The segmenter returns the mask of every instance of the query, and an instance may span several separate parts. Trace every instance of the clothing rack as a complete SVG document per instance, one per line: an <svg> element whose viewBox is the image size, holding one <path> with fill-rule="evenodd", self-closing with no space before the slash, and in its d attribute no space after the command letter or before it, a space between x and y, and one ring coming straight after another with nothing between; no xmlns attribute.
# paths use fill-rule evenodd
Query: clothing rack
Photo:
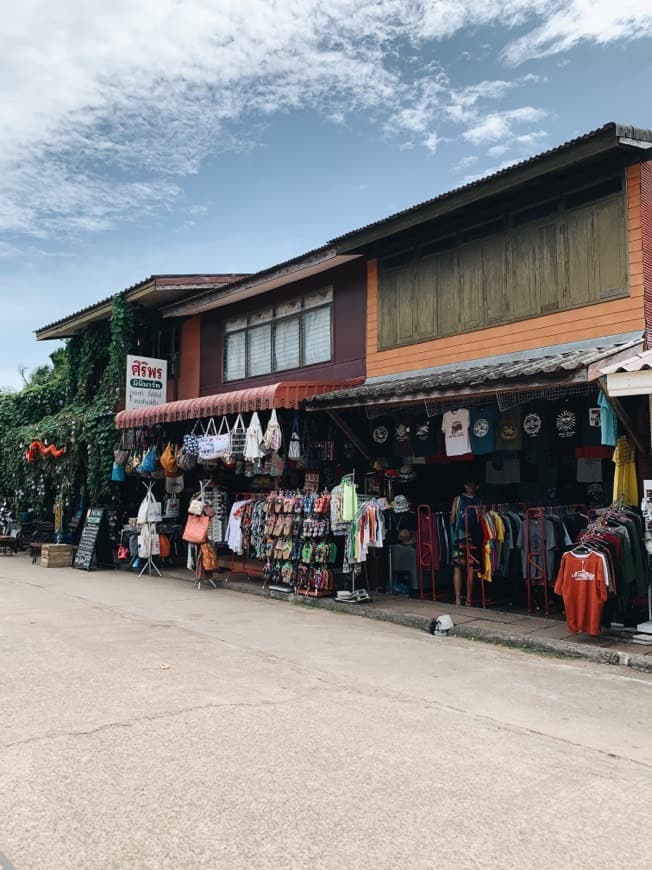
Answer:
<svg viewBox="0 0 652 870"><path fill-rule="evenodd" d="M435 536L434 515L429 505L418 505L417 510L417 556L419 591L419 599L424 601L424 575L425 571L430 572L432 600L436 601L436 574L434 554L434 540Z"/></svg>
<svg viewBox="0 0 652 870"><path fill-rule="evenodd" d="M263 565L257 560L253 560L245 553L239 556L234 551L231 555L229 570L230 573L235 573L237 560L241 560L241 568L240 573L244 573L248 578L252 576L259 577L263 577ZM261 492L239 492L235 494L234 502L245 501L252 501L256 502L265 500L268 494ZM267 585L265 581L263 588Z"/></svg>
<svg viewBox="0 0 652 870"><path fill-rule="evenodd" d="M482 564L477 552L478 549L472 542L470 531L470 518L475 512L475 522L480 526L480 517L483 510L483 506L475 505L469 505L465 511L465 536L466 558L466 581L467 593L466 606L473 606L474 575L479 574L482 569ZM481 578L481 604L482 608L486 608L487 604L486 599L485 579Z"/></svg>
<svg viewBox="0 0 652 870"><path fill-rule="evenodd" d="M525 521L526 565L526 582L528 614L533 613L533 585L543 585L544 611L546 617L549 613L549 596L548 585L549 581L547 569L547 540L545 524L546 513L544 511L551 508L527 508ZM540 531L540 545L538 548L533 542L533 537L531 533L531 522L538 522Z"/></svg>

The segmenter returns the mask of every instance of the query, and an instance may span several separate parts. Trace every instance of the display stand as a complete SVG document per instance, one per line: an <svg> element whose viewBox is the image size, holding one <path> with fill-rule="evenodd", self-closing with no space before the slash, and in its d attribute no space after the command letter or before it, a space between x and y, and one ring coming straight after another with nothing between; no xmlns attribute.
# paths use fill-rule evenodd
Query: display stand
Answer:
<svg viewBox="0 0 652 870"><path fill-rule="evenodd" d="M156 564L155 564L151 550L151 545L150 543L149 553L145 563L138 575L140 577L147 572L150 576L154 573L160 577L162 576L161 572ZM153 482L142 482L147 491L146 498L153 497L152 490L154 485ZM151 540L152 527L156 535L156 522L143 524L150 526L150 542Z"/></svg>

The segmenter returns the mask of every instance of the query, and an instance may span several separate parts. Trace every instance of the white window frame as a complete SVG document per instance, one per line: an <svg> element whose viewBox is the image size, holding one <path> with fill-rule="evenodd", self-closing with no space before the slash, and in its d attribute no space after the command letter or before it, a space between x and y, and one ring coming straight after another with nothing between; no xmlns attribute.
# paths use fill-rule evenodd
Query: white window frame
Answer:
<svg viewBox="0 0 652 870"><path fill-rule="evenodd" d="M311 366L328 364L333 358L333 287L329 286L305 294L273 307L268 306L250 314L231 318L225 322L224 329L222 372L224 383L258 377L277 372L293 371L305 367L303 342L304 328L303 320L305 314L311 314L317 310L328 309L330 316L330 353L328 359L308 364ZM297 366L276 368L274 364L276 326L293 319L298 320L299 350L299 362ZM249 342L251 333L257 328L271 323L271 335L269 368L264 372L250 374L249 358L250 354ZM227 345L226 335L244 334L245 374L230 378L228 374Z"/></svg>

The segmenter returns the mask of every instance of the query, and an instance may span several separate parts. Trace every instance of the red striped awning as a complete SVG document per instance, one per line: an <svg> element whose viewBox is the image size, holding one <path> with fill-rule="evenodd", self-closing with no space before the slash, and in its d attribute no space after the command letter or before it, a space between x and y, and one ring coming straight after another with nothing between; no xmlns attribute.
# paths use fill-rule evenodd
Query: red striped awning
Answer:
<svg viewBox="0 0 652 870"><path fill-rule="evenodd" d="M152 425L204 418L213 416L267 410L275 408L297 409L305 399L319 394L359 384L363 379L333 382L287 382L176 401L135 409L120 411L115 418L116 429L129 429Z"/></svg>

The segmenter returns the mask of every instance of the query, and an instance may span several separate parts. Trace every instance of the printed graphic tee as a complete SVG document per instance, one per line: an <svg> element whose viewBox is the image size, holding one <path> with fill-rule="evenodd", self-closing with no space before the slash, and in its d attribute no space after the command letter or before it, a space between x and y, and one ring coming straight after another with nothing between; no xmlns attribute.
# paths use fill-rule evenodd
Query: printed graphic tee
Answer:
<svg viewBox="0 0 652 870"><path fill-rule="evenodd" d="M496 443L496 449L506 451L517 451L522 449L521 408L517 406L506 411L501 414L498 420L498 427Z"/></svg>
<svg viewBox="0 0 652 870"><path fill-rule="evenodd" d="M436 451L436 446L435 433L432 420L427 418L414 424L414 444L413 448L414 452L414 456L424 457L433 455Z"/></svg>
<svg viewBox="0 0 652 870"><path fill-rule="evenodd" d="M496 439L496 428L498 416L498 411L496 407L488 407L484 408L474 408L471 412L470 441L473 455L482 455L494 452Z"/></svg>
<svg viewBox="0 0 652 870"><path fill-rule="evenodd" d="M469 434L470 424L470 413L468 409L458 409L445 412L442 419L442 431L445 437L446 456L457 456L472 452Z"/></svg>
<svg viewBox="0 0 652 870"><path fill-rule="evenodd" d="M544 449L549 446L550 436L549 413L548 403L542 402L531 402L523 408L522 417L523 448L527 450L533 450Z"/></svg>
<svg viewBox="0 0 652 870"><path fill-rule="evenodd" d="M571 551L564 554L554 588L554 592L563 597L568 628L573 632L584 632L596 636L600 634L600 624L603 605L607 598L607 575L604 557L596 552L588 552L585 556Z"/></svg>
<svg viewBox="0 0 652 870"><path fill-rule="evenodd" d="M394 456L411 456L413 452L412 439L412 418L403 416L398 418L394 421L393 432L393 446L392 451Z"/></svg>
<svg viewBox="0 0 652 870"><path fill-rule="evenodd" d="M582 421L582 441L583 445L596 446L601 444L602 427L601 424L601 410L600 406L592 402L581 410Z"/></svg>
<svg viewBox="0 0 652 870"><path fill-rule="evenodd" d="M566 402L561 402L554 405L552 411L553 415L552 424L554 436L554 441L557 447L570 447L575 446L578 441L578 437L581 423L577 406Z"/></svg>

